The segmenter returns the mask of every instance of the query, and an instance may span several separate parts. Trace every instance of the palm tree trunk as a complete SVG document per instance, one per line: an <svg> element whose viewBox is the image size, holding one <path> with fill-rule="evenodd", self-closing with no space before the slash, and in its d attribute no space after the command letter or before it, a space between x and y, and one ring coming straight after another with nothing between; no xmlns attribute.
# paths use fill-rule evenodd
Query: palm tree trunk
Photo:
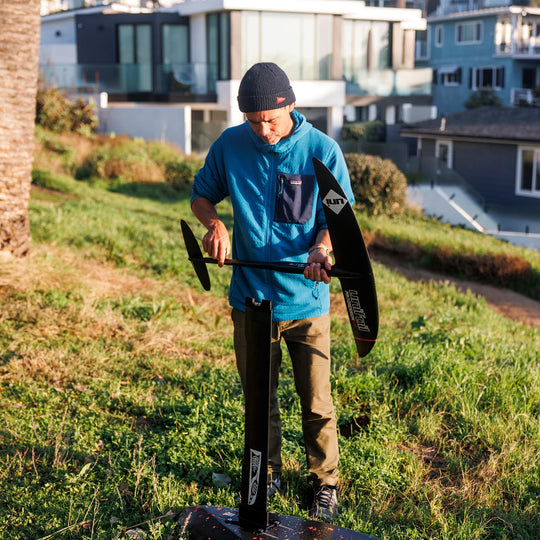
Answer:
<svg viewBox="0 0 540 540"><path fill-rule="evenodd" d="M35 106L38 72L40 21L40 0L0 0L0 255L20 257L29 253L30 245L30 227L28 209L30 192L34 137Z"/></svg>

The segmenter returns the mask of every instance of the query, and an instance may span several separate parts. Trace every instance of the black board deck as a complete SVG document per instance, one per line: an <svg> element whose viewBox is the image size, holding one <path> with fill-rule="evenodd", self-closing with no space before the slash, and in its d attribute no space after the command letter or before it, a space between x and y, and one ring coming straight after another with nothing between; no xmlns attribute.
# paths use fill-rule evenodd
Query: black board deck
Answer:
<svg viewBox="0 0 540 540"><path fill-rule="evenodd" d="M182 529L182 536L196 540L277 540L377 540L375 537L330 524L317 521L270 513L269 515L270 525L264 530L249 529L241 526L238 519L238 510L226 507L212 506L196 506L187 508L178 521Z"/></svg>

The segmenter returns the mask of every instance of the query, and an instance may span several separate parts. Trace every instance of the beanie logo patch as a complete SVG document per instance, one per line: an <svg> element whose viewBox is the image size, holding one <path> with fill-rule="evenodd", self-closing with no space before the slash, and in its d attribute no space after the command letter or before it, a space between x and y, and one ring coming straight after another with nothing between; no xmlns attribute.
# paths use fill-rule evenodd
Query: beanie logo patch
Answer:
<svg viewBox="0 0 540 540"><path fill-rule="evenodd" d="M276 99L278 105L282 103L287 99L284 97L277 96Z"/></svg>

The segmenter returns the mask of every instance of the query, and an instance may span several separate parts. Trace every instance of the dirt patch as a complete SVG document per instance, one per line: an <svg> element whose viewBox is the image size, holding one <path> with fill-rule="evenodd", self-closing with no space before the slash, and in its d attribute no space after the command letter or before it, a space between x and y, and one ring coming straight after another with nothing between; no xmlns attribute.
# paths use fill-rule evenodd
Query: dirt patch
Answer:
<svg viewBox="0 0 540 540"><path fill-rule="evenodd" d="M462 280L451 276L415 267L405 264L397 257L387 253L379 253L373 254L373 259L387 267L399 273L410 280L419 281L449 282L455 285L458 290L465 291L469 290L475 294L484 297L487 303L496 311L507 318L521 322L528 325L540 328L540 302L534 300L516 292L510 290L466 280Z"/></svg>

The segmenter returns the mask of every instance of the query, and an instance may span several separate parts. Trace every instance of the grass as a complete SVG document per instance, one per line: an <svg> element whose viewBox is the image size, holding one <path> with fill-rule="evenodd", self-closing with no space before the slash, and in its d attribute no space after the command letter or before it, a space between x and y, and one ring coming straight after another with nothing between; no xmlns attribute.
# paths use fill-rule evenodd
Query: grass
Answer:
<svg viewBox="0 0 540 540"><path fill-rule="evenodd" d="M189 212L188 191L175 191L165 185L81 182L54 173L47 178L48 188L33 187L31 205L33 252L29 258L0 265L0 493L0 537L4 539L63 539L178 538L181 530L174 517L183 507L198 504L237 507L243 446L243 402L234 364L232 330L226 298L230 269L211 268L212 291L204 293L188 263L180 232L180 218L187 219L199 236L203 231ZM333 389L340 430L342 492L338 524L385 539L532 539L540 537L540 379L538 330L501 318L480 298L445 284L410 282L381 265L374 264L381 314L380 340L367 359L358 359L337 281L332 286ZM280 393L284 419L284 489L270 510L306 518L309 487L306 478L299 409L289 362L284 362ZM449 229L410 216L389 222L379 219L370 225L390 237L399 229L409 242L446 244ZM471 232L471 244L481 251L499 250L518 254L510 247ZM468 231L452 230L452 244L469 237ZM538 270L536 254L519 251ZM215 480L220 473L232 478L225 486ZM225 204L220 211L230 225L230 208Z"/></svg>

